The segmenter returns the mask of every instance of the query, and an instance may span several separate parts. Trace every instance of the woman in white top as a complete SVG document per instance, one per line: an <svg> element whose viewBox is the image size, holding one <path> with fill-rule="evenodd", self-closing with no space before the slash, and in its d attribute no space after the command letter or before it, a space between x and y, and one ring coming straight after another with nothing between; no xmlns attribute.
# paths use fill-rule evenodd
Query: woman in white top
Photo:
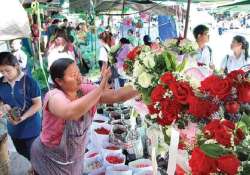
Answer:
<svg viewBox="0 0 250 175"><path fill-rule="evenodd" d="M235 70L241 69L244 66L248 64L250 64L250 59L247 57L249 56L248 54L249 44L243 36L240 36L238 35L234 37L232 42L231 45L231 49L233 52L233 54L231 55L225 55L227 56L223 59L221 67L222 71L227 74Z"/></svg>
<svg viewBox="0 0 250 175"><path fill-rule="evenodd" d="M108 52L109 52L112 45L112 33L107 31L104 31L106 32L102 32L99 36L100 42L100 50L98 59L99 61L100 70L101 70L103 65L106 64L108 64Z"/></svg>

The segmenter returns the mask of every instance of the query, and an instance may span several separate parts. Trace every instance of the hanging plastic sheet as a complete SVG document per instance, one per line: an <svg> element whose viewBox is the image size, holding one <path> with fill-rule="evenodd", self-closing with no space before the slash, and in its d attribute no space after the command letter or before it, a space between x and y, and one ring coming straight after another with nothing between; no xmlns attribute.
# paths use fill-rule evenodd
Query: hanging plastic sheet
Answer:
<svg viewBox="0 0 250 175"><path fill-rule="evenodd" d="M28 17L26 12L19 1L20 0L9 0L7 1L0 1L0 40L9 40L19 38L29 37L31 33L30 31L30 27Z"/></svg>
<svg viewBox="0 0 250 175"><path fill-rule="evenodd" d="M161 40L164 41L167 39L175 38L177 37L176 24L174 19L172 18L174 17L168 16L159 16L158 19L159 35Z"/></svg>

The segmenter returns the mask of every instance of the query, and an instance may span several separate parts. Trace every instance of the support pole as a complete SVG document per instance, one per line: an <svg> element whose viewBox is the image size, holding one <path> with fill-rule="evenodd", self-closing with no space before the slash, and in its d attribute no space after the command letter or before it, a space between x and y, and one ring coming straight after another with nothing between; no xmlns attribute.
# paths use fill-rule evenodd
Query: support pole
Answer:
<svg viewBox="0 0 250 175"><path fill-rule="evenodd" d="M190 10L190 5L191 7L192 0L188 0L187 9L186 18L185 22L184 37L185 39L187 37L188 29L189 20Z"/></svg>
<svg viewBox="0 0 250 175"><path fill-rule="evenodd" d="M124 18L125 4L125 0L123 0L122 9L122 17L121 15L122 19L122 38L124 35L124 29L123 22Z"/></svg>

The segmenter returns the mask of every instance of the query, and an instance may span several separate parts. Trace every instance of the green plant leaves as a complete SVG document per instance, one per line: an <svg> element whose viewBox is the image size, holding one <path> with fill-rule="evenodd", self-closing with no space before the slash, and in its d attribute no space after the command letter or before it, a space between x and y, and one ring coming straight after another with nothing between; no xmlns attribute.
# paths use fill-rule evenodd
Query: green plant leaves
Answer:
<svg viewBox="0 0 250 175"><path fill-rule="evenodd" d="M202 146L200 147L203 152L208 156L213 158L217 158L224 155L232 153L230 151L226 149L221 147L217 144L202 144L204 145L200 145Z"/></svg>

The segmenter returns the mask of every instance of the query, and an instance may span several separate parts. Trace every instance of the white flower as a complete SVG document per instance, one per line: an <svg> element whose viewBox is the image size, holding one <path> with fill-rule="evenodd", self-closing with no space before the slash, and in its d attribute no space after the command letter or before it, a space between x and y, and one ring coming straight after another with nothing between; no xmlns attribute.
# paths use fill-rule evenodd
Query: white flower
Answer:
<svg viewBox="0 0 250 175"><path fill-rule="evenodd" d="M144 72L145 72L144 67L138 62L140 61L135 61L133 73L133 77L137 78L135 77L137 77Z"/></svg>
<svg viewBox="0 0 250 175"><path fill-rule="evenodd" d="M148 88L151 84L151 82L153 77L149 74L145 72L144 72L140 74L138 78L138 81L139 85L143 87L144 88Z"/></svg>
<svg viewBox="0 0 250 175"><path fill-rule="evenodd" d="M147 68L154 68L155 66L154 55L150 54L149 55L145 55L145 56L143 59L142 57L143 63Z"/></svg>
<svg viewBox="0 0 250 175"><path fill-rule="evenodd" d="M152 116L151 114L151 119L156 119L158 115L157 114L153 114Z"/></svg>

